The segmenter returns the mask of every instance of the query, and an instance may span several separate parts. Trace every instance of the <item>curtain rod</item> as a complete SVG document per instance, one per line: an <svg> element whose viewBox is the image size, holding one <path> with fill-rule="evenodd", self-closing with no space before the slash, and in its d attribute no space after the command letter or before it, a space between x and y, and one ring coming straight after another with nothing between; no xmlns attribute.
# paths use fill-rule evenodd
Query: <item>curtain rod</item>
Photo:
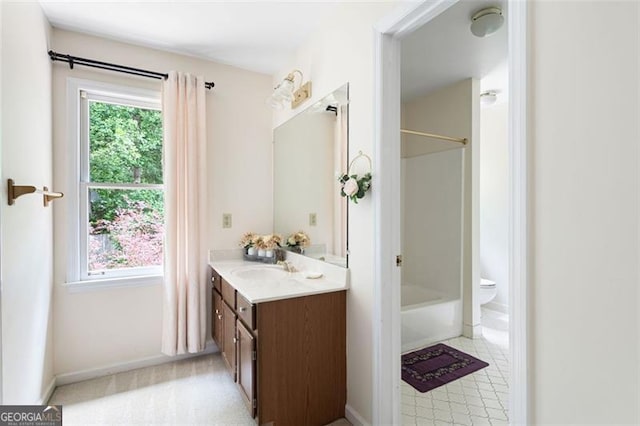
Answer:
<svg viewBox="0 0 640 426"><path fill-rule="evenodd" d="M118 72L156 79L164 79L168 78L168 74L125 66L89 59L74 56L66 54L62 54L49 50L48 54L51 60L65 62L69 64L70 69L74 69L74 65L80 65L90 67L103 69L111 71ZM206 89L211 89L215 86L215 82L205 82Z"/></svg>
<svg viewBox="0 0 640 426"><path fill-rule="evenodd" d="M415 135L444 140L447 141L461 143L464 145L468 144L466 138L459 138L428 133L402 129L399 131L402 133Z"/></svg>

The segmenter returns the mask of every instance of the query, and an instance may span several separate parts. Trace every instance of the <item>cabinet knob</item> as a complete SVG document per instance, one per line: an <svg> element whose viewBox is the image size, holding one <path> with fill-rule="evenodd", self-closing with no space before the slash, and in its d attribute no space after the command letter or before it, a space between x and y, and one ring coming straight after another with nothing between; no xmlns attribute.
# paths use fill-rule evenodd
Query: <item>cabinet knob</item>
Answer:
<svg viewBox="0 0 640 426"><path fill-rule="evenodd" d="M215 314L219 314L219 309L215 309Z"/></svg>
<svg viewBox="0 0 640 426"><path fill-rule="evenodd" d="M218 319L222 320L222 315L218 315Z"/></svg>
<svg viewBox="0 0 640 426"><path fill-rule="evenodd" d="M211 281L213 283L215 283L215 276L212 276Z"/></svg>
<svg viewBox="0 0 640 426"><path fill-rule="evenodd" d="M238 340L235 336L233 339L234 344L235 342L236 344Z"/></svg>
<svg viewBox="0 0 640 426"><path fill-rule="evenodd" d="M238 311L241 312L245 312L247 310L246 307L239 307Z"/></svg>

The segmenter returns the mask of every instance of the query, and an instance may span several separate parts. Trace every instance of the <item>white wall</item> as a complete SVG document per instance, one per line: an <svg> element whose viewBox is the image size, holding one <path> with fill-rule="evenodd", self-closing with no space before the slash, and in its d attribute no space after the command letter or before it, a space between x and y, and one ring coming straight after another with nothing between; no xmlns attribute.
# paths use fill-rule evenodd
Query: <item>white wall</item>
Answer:
<svg viewBox="0 0 640 426"><path fill-rule="evenodd" d="M3 404L38 404L45 395L53 380L52 324L51 319L52 297L52 207L44 207L42 197L33 194L21 196L12 207L7 205L7 178L15 179L16 184L55 187L52 183L51 108L51 66L46 54L50 37L50 28L38 4L34 2L20 3L2 2L2 9L2 111L1 184L2 198L0 214L2 218L2 354Z"/></svg>
<svg viewBox="0 0 640 426"><path fill-rule="evenodd" d="M490 106L481 107L480 132L480 263L481 276L496 281L497 294L495 299L486 306L506 313L509 301L508 262L508 230L509 226L508 203L509 178L508 173L508 156L509 150L507 137L508 125L508 104L504 102Z"/></svg>
<svg viewBox="0 0 640 426"><path fill-rule="evenodd" d="M270 76L198 59L125 44L57 29L53 33L53 49L59 52L158 71L181 70L203 75L207 81L214 81L216 85L212 91L207 91L207 121L209 197L209 229L203 231L208 237L210 249L236 248L240 235L249 230L264 233L272 231L272 205L271 112L264 101L272 89ZM55 374L68 374L160 355L162 312L162 290L161 285L71 293L62 285L66 282L67 248L67 216L73 214L62 201L55 208ZM66 173L72 166L67 155L69 140L67 136L66 81L68 77L87 79L148 89L161 90L159 81L112 73L78 66L72 72L65 63L53 66L54 140L55 188L65 192L70 184ZM222 229L222 212L233 214L233 228Z"/></svg>
<svg viewBox="0 0 640 426"><path fill-rule="evenodd" d="M313 80L313 98L298 108L306 108L349 81L349 150L351 159L360 150L370 156L374 157L373 74L373 25L381 17L392 10L392 3L347 3L339 6L335 16L331 17L321 29L313 34L299 49L291 63L273 76L273 84L279 82L294 68L302 69L306 80ZM370 193L355 206L352 202L349 207L349 249L350 289L347 294L347 403L351 411L360 414L365 421L370 422L372 417L373 287L374 256L373 209ZM297 113L298 110L278 112L274 115L274 128ZM372 191L376 191L376 179L374 175ZM356 169L360 174L364 170ZM366 168L366 161L361 165Z"/></svg>
<svg viewBox="0 0 640 426"><path fill-rule="evenodd" d="M531 52L530 77L531 133L529 142L531 159L531 289L531 346L532 424L640 424L639 301L638 297L639 227L639 78L639 2L539 2L532 3L530 20Z"/></svg>

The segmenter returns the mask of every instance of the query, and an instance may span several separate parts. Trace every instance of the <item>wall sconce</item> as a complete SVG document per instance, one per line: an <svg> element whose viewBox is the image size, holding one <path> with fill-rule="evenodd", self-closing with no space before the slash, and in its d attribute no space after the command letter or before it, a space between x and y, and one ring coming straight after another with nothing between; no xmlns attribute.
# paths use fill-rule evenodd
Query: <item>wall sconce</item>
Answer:
<svg viewBox="0 0 640 426"><path fill-rule="evenodd" d="M279 85L274 90L267 100L268 105L276 109L283 109L286 104L290 103L292 109L298 106L307 99L311 98L311 82L309 81L303 84L303 76L302 72L296 69L287 75ZM298 89L295 89L295 74L299 74L300 78Z"/></svg>

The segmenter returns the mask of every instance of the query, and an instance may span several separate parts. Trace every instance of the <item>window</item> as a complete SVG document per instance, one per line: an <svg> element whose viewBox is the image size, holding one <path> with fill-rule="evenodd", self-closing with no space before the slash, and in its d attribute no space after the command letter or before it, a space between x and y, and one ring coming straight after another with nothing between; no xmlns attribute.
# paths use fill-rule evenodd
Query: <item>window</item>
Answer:
<svg viewBox="0 0 640 426"><path fill-rule="evenodd" d="M132 95L127 90L117 91L93 90L85 88L74 93L79 97L77 110L79 123L78 151L79 165L77 184L77 249L79 261L77 268L80 281L110 278L155 275L162 274L164 230L164 213L162 159L162 117L157 97L146 98Z"/></svg>

